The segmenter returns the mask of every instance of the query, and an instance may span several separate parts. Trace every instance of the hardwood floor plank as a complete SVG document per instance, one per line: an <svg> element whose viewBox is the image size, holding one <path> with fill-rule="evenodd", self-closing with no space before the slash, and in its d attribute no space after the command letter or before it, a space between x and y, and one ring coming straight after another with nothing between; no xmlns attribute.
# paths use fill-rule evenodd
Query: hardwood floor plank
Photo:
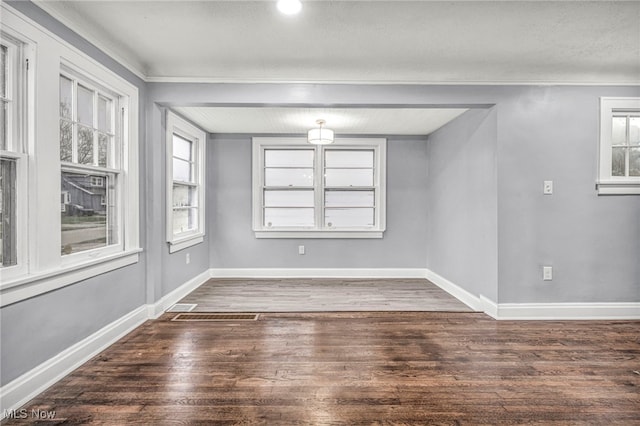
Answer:
<svg viewBox="0 0 640 426"><path fill-rule="evenodd" d="M632 372L640 367L640 321L495 321L479 313L409 312L340 312L336 313L266 313L253 323L179 323L170 321L173 313L146 323L27 404L25 410L43 409L56 411L55 424L91 424L102 425L151 424L368 425L484 425L536 424L543 425L640 425L640 376ZM36 419L6 419L2 424L36 424Z"/></svg>

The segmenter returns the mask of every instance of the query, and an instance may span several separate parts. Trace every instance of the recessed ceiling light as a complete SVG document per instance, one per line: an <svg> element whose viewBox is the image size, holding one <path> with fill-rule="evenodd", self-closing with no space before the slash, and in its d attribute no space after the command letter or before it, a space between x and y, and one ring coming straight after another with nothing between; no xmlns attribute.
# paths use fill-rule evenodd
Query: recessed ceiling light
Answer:
<svg viewBox="0 0 640 426"><path fill-rule="evenodd" d="M300 0L278 0L277 5L278 10L282 13L287 15L291 15L299 13L302 7Z"/></svg>

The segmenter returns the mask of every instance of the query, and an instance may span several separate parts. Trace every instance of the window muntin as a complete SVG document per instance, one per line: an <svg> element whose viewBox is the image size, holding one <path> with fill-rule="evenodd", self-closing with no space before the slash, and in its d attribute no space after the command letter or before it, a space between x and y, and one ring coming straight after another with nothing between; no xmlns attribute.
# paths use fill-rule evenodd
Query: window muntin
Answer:
<svg viewBox="0 0 640 426"><path fill-rule="evenodd" d="M203 241L204 229L204 155L206 136L204 132L168 110L167 115L167 240L170 245L170 253Z"/></svg>
<svg viewBox="0 0 640 426"><path fill-rule="evenodd" d="M62 71L59 78L60 86L60 133L61 193L66 201L61 209L61 255L66 256L72 254L121 244L119 208L117 203L121 171L119 158L114 154L121 151L118 146L120 139L116 137L116 128L120 126L116 121L115 109L118 102L118 96L71 73Z"/></svg>
<svg viewBox="0 0 640 426"><path fill-rule="evenodd" d="M603 194L640 194L640 98L601 98L599 175L597 185L598 193Z"/></svg>
<svg viewBox="0 0 640 426"><path fill-rule="evenodd" d="M385 139L349 139L328 147L322 146L314 147L303 141L296 143L290 139L280 138L254 138L254 228L257 237L354 237L374 235L380 237L384 227L384 209L379 208L384 197L384 162L386 143Z"/></svg>

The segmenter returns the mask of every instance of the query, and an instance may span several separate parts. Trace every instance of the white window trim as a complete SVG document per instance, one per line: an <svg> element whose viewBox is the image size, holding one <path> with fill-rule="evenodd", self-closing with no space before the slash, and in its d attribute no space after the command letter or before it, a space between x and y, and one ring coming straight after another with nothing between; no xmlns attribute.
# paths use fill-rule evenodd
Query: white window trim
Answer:
<svg viewBox="0 0 640 426"><path fill-rule="evenodd" d="M5 3L0 3L3 31L12 32L29 46L28 105L24 113L27 122L24 165L18 173L25 173L28 177L22 180L29 191L23 202L18 201L18 214L27 230L23 245L26 256L22 258L27 269L14 276L5 268L0 269L0 306L4 306L96 276L137 262L141 251L139 237L139 194L138 121L139 105L137 88L43 27L16 11ZM122 157L122 171L126 184L120 194L121 216L123 231L122 245L117 253L106 250L87 251L86 256L65 256L71 259L63 259L60 253L60 227L50 223L60 223L60 162L51 160L59 157L59 146L43 135L57 135L59 128L59 114L51 114L52 110L59 111L59 75L63 66L68 66L91 78L102 85L113 89L123 96L122 113L122 134L126 136L126 143Z"/></svg>
<svg viewBox="0 0 640 426"><path fill-rule="evenodd" d="M611 161L612 147L611 143L612 127L612 118L614 111L625 110L636 110L640 111L640 98L622 97L602 97L600 100L600 129L599 148L598 179L596 183L596 188L599 195L627 195L640 194L640 177L619 177L611 175Z"/></svg>
<svg viewBox="0 0 640 426"><path fill-rule="evenodd" d="M206 133L202 130L169 110L167 110L166 117L166 236L169 247L169 252L173 253L203 242L205 233L205 196L206 190L205 185ZM177 134L193 143L195 153L194 162L196 184L198 188L198 228L188 233L174 234L173 229L173 134Z"/></svg>
<svg viewBox="0 0 640 426"><path fill-rule="evenodd" d="M316 146L308 144L305 138L283 137L253 137L252 165L253 173L252 180L253 210L253 230L256 238L310 238L319 239L342 238L356 239L361 238L382 238L386 227L386 138L336 138L334 144L326 146ZM377 187L375 205L375 222L377 226L371 229L279 229L269 229L264 227L262 217L263 180L264 156L264 150L272 147L290 147L297 149L303 147L316 149L316 157L315 169L317 174L321 163L318 159L322 150L335 148L346 149L350 147L361 149L367 147L375 150L375 163L374 186ZM313 187L318 190L317 182ZM320 172L320 176L324 173Z"/></svg>

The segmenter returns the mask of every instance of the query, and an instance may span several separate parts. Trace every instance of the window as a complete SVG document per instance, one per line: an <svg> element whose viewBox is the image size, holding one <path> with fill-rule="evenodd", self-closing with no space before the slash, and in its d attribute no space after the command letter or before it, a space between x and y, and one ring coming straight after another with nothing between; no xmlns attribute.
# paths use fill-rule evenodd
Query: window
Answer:
<svg viewBox="0 0 640 426"><path fill-rule="evenodd" d="M138 88L2 3L0 9L3 23L0 36L0 306L4 306L138 262L140 249L139 232Z"/></svg>
<svg viewBox="0 0 640 426"><path fill-rule="evenodd" d="M66 194L69 200L61 214L61 252L63 256L94 249L118 245L121 240L119 223L120 221L118 204L119 180L122 173L120 166L121 161L117 153L121 152L119 138L116 131L121 125L116 111L120 96L107 89L78 76L71 72L63 70L60 75L60 150L61 172L61 193Z"/></svg>
<svg viewBox="0 0 640 426"><path fill-rule="evenodd" d="M385 173L386 139L339 139L331 146L313 146L300 139L276 138L253 138L254 171L253 190L253 218L254 230L257 238L381 238L385 227Z"/></svg>
<svg viewBox="0 0 640 426"><path fill-rule="evenodd" d="M3 276L9 276L23 270L25 261L22 250L24 242L25 230L24 221L19 214L20 205L24 202L26 195L25 180L26 158L24 154L23 127L25 120L23 112L25 79L24 44L14 37L3 30L0 34L0 266L3 270Z"/></svg>
<svg viewBox="0 0 640 426"><path fill-rule="evenodd" d="M174 252L193 245L203 241L204 231L204 192L205 151L206 133L168 110L167 115L167 133L166 137L167 153L167 236L170 252Z"/></svg>
<svg viewBox="0 0 640 426"><path fill-rule="evenodd" d="M640 98L602 98L601 103L599 180L597 186L599 194L640 194Z"/></svg>

